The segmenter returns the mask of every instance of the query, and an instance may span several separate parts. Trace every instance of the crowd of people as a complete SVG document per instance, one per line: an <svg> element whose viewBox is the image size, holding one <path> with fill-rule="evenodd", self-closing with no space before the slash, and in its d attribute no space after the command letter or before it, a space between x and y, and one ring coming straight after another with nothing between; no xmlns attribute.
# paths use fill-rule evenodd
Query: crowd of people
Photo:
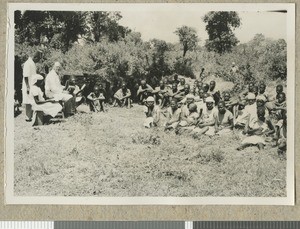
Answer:
<svg viewBox="0 0 300 229"><path fill-rule="evenodd" d="M165 131L173 131L177 134L204 135L228 135L236 131L244 135L242 143L236 150L241 150L249 146L256 146L262 150L268 141L278 148L278 153L282 155L286 152L287 121L286 114L286 98L283 85L276 85L276 95L273 99L266 91L266 84L262 82L250 82L247 89L234 97L231 92L218 89L215 80L208 83L196 79L192 84L186 83L185 78L180 78L175 74L172 79L162 78L157 87L153 88L145 80L141 80L136 93L139 104L144 106L145 120L143 125L147 128L154 128L161 125ZM36 63L41 59L41 52L36 52L33 57L29 57L23 67L22 95L26 113L26 121L33 122L33 125L37 125L38 115L42 115L42 123L47 123L52 118L60 114L65 118L74 115L78 106L84 103L88 104L92 112L105 112L107 108L107 102L106 92L102 84L96 84L87 96L82 96L87 84L80 87L76 84L76 78L72 75L63 86L60 75L62 68L60 62L55 62L48 74L44 76L37 74ZM132 91L127 87L126 83L122 83L120 88L114 92L112 106L127 107L129 110L132 106Z"/></svg>

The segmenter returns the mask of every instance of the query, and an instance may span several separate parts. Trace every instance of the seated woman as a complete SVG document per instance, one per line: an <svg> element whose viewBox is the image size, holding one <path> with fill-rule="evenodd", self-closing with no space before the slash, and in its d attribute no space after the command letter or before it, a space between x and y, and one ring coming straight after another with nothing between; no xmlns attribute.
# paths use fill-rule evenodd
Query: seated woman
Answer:
<svg viewBox="0 0 300 229"><path fill-rule="evenodd" d="M37 74L32 77L32 82L31 80L32 85L30 89L30 95L32 98L32 108L34 112L33 125L37 125L36 115L38 111L42 111L44 115L48 115L49 116L54 117L62 110L62 106L60 105L58 101L56 101L53 99L49 99L45 100L44 98L44 94L41 89L41 87L43 84L44 79L41 75ZM44 119L43 124L47 122L49 120L45 121Z"/></svg>
<svg viewBox="0 0 300 229"><path fill-rule="evenodd" d="M105 111L104 108L105 97L104 92L103 90L100 90L100 87L96 85L97 86L94 86L93 92L92 92L87 96L88 102L89 100L90 110L93 112L98 112Z"/></svg>
<svg viewBox="0 0 300 229"><path fill-rule="evenodd" d="M144 112L146 116L146 120L144 122L144 127L149 128L157 126L160 120L160 111L159 106L155 105L155 102L154 97L150 96L146 99L146 100L144 108Z"/></svg>
<svg viewBox="0 0 300 229"><path fill-rule="evenodd" d="M226 109L225 104L225 102L221 100L218 105L218 112L215 113L215 132L219 134L219 135L226 134L230 133L233 128L233 115L230 111Z"/></svg>
<svg viewBox="0 0 300 229"><path fill-rule="evenodd" d="M265 109L262 107L258 107L257 110L257 118L254 120L250 120L250 118L249 118L244 130L244 134L245 134L249 135L242 141L242 145L236 149L238 150L242 150L247 147L252 146L257 146L259 150L263 149L266 144L265 139L267 137L273 134L274 134L275 130L270 120L265 118Z"/></svg>
<svg viewBox="0 0 300 229"><path fill-rule="evenodd" d="M170 107L168 107L167 112L167 116L166 114L167 120L168 121L164 124L165 130L172 130L176 129L179 123L181 115L181 108L178 107L178 104L176 99L172 99L171 102Z"/></svg>

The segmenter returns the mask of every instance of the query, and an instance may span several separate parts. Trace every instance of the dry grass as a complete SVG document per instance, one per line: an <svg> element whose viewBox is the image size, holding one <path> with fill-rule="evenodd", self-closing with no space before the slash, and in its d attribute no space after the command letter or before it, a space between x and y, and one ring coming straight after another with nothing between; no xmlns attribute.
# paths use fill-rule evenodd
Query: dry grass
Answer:
<svg viewBox="0 0 300 229"><path fill-rule="evenodd" d="M268 147L263 151L256 153L256 147L246 148L243 152L235 151L241 137L237 134L225 137L211 137L203 136L196 138L184 135L178 136L173 133L166 133L159 127L155 129L145 129L142 125L144 117L141 106L136 105L131 109L112 108L106 113L80 113L70 118L65 122L34 128L24 121L25 118L23 114L15 119L15 195L34 196L173 196L230 196L263 197L286 196L286 161L278 158L275 148Z"/></svg>

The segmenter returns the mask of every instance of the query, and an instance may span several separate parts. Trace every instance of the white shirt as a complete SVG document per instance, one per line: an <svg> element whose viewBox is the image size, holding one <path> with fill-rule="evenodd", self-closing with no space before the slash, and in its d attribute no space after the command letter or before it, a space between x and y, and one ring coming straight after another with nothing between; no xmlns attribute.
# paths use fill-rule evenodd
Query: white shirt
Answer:
<svg viewBox="0 0 300 229"><path fill-rule="evenodd" d="M45 93L48 98L53 98L54 96L54 94L59 94L63 92L63 86L61 84L60 79L58 75L53 68L48 74L46 77L45 82Z"/></svg>
<svg viewBox="0 0 300 229"><path fill-rule="evenodd" d="M23 77L22 90L23 100L23 104L29 104L32 102L31 99L30 95L27 94L27 87L25 82L25 78L29 79L28 80L29 87L31 87L32 86L31 81L32 76L36 74L36 66L34 62L30 56L27 61L24 63L23 72Z"/></svg>

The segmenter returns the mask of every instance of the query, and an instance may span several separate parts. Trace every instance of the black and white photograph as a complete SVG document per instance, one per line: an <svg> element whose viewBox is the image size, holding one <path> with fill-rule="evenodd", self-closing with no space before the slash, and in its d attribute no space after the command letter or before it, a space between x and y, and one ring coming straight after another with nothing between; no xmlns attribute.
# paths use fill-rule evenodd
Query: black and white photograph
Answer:
<svg viewBox="0 0 300 229"><path fill-rule="evenodd" d="M211 204L294 205L295 45L295 13L294 4L187 4L180 3L166 4L35 4L9 3L8 10L7 67L5 113L5 192L7 204L162 204L182 205Z"/></svg>

